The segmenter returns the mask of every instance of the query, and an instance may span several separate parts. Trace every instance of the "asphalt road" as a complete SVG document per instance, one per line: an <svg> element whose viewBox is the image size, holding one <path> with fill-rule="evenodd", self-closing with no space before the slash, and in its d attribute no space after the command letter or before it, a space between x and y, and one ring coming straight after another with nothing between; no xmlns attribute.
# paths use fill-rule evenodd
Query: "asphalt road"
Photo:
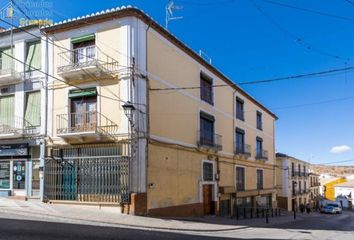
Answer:
<svg viewBox="0 0 354 240"><path fill-rule="evenodd" d="M288 223L282 223L265 227L249 227L249 228L225 232L206 233L166 232L151 230L141 230L124 228L95 226L52 222L12 219L0 215L0 239L37 239L44 239L48 240L55 239L72 239L76 240L83 239L132 239L175 240L194 239L198 240L221 239L313 239L354 239L354 213L346 212L340 215L328 215L315 213L308 216L304 216L303 219Z"/></svg>

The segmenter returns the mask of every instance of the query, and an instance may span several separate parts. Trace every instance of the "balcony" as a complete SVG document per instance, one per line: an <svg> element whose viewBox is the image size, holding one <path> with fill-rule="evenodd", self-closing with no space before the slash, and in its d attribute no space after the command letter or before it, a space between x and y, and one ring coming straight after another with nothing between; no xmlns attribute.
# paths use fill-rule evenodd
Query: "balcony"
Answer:
<svg viewBox="0 0 354 240"><path fill-rule="evenodd" d="M251 155L251 146L247 144L244 144L243 147L240 147L236 146L235 153L235 155L240 155L246 157L250 157Z"/></svg>
<svg viewBox="0 0 354 240"><path fill-rule="evenodd" d="M102 114L96 111L92 111L90 112L84 112L65 114L61 114L57 115L57 136L70 140L70 139L75 140L73 139L80 140L84 138L93 138L96 140L106 140L115 141L117 137L118 133L118 125L106 117Z"/></svg>
<svg viewBox="0 0 354 240"><path fill-rule="evenodd" d="M9 139L23 137L28 137L39 134L40 132L40 126L32 126L29 122L24 119L19 117L15 117L14 119L0 119L0 139Z"/></svg>
<svg viewBox="0 0 354 240"><path fill-rule="evenodd" d="M80 80L86 78L113 78L118 71L119 66L117 61L101 52L95 45L73 49L72 50L59 53L59 59L57 71L59 75L67 81L76 80Z"/></svg>
<svg viewBox="0 0 354 240"><path fill-rule="evenodd" d="M222 150L222 136L220 135L204 131L198 131L197 135L198 137L197 143L198 147L203 148L212 149L216 151L218 151Z"/></svg>
<svg viewBox="0 0 354 240"><path fill-rule="evenodd" d="M0 69L0 86L4 85L15 84L23 81L24 79L22 74L18 72L13 68L9 67L11 68Z"/></svg>
<svg viewBox="0 0 354 240"><path fill-rule="evenodd" d="M260 160L267 161L268 159L268 151L264 150L258 151L260 150L256 150L255 158L258 160Z"/></svg>

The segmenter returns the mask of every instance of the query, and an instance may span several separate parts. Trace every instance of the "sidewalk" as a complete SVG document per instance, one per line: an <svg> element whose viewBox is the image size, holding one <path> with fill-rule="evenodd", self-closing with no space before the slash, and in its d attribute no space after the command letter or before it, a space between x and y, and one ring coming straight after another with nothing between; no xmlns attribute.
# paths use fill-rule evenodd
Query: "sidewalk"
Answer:
<svg viewBox="0 0 354 240"><path fill-rule="evenodd" d="M166 219L147 217L143 217L121 214L118 208L110 207L104 207L100 209L96 206L69 205L53 204L48 204L42 203L38 200L23 201L4 198L0 198L0 218L6 216L6 217L55 222L61 222L79 224L122 227L133 228L157 230L192 231L193 232L207 232L230 231L243 229L251 227L265 227L279 223L283 223L293 221L293 216L285 213L280 217L269 218L269 224L265 224L265 218L239 220L219 217L213 217L174 219ZM297 218L301 221L301 215Z"/></svg>

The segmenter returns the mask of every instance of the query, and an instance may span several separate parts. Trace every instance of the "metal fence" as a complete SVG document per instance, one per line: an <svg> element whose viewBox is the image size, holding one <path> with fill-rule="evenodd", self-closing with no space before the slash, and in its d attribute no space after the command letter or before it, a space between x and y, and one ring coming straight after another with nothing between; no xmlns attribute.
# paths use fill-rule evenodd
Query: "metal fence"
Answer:
<svg viewBox="0 0 354 240"><path fill-rule="evenodd" d="M53 149L51 157L46 159L45 170L45 183L44 192L46 200L68 200L86 202L101 202L122 203L129 202L129 167L130 157L122 155L125 150L117 146L110 147L91 147L75 148Z"/></svg>

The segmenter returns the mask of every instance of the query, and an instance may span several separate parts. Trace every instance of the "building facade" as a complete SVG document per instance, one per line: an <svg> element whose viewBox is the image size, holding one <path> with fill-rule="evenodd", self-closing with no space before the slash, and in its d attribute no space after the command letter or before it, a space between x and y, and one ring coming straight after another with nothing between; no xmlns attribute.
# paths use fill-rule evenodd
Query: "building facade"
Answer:
<svg viewBox="0 0 354 240"><path fill-rule="evenodd" d="M276 116L206 61L141 11L135 8L128 7L114 9L61 22L42 29L42 40L46 46L47 100L45 105L48 113L43 119L47 119L43 141L43 159L42 197L44 201L58 202L62 201L107 203L120 205L123 211L130 214L164 216L197 216L213 214L234 215L238 208L254 209L276 207L274 127ZM195 89L178 89L193 85ZM214 85L224 85L217 89Z"/></svg>
<svg viewBox="0 0 354 240"><path fill-rule="evenodd" d="M311 172L309 173L310 187L310 203L312 207L317 209L319 207L318 204L320 196L320 190L321 186L319 176L321 176L315 173Z"/></svg>
<svg viewBox="0 0 354 240"><path fill-rule="evenodd" d="M11 35L11 30L3 30L0 34L0 142L0 196L14 196L22 198L36 197L40 197L40 160L44 153L41 150L45 128L45 106L45 75L41 72L45 69L42 54L45 50L42 43L38 26L32 26L19 29L14 29Z"/></svg>
<svg viewBox="0 0 354 240"><path fill-rule="evenodd" d="M294 211L302 204L307 205L305 204L310 203L310 183L309 170L310 164L306 162L287 155L282 153L276 153L277 169L277 196L278 206L289 211Z"/></svg>

